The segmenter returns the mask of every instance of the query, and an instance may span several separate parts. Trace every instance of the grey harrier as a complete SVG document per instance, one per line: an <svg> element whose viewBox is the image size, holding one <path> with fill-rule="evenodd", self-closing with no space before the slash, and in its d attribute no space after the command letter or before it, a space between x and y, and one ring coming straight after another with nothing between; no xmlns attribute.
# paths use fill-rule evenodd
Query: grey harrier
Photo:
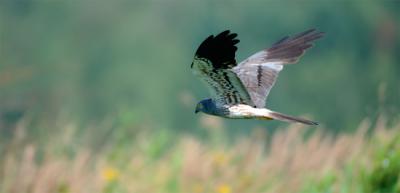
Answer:
<svg viewBox="0 0 400 193"><path fill-rule="evenodd" d="M276 80L278 73L282 70L284 65L296 63L306 50L312 46L313 41L322 37L324 33L311 29L291 37L287 36L273 44L270 48L262 50L256 53L238 64L235 59L235 53L237 49L235 45L240 41L236 38L237 34L232 33L228 30L224 31L216 36L211 35L203 41L196 51L191 67L193 73L199 76L209 87L213 98L201 100L197 105L195 112L203 112L207 114L228 118L243 119L248 119L252 118L264 120L277 120L289 122L297 122L309 125L317 125L316 122L279 113L265 108L265 101Z"/></svg>

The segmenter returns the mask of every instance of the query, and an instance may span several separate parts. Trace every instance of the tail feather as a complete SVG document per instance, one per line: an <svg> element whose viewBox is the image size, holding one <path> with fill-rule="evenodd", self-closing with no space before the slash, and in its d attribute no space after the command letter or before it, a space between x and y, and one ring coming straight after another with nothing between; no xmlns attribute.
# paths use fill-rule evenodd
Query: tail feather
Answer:
<svg viewBox="0 0 400 193"><path fill-rule="evenodd" d="M273 119L288 122L295 122L302 123L308 125L318 125L318 123L313 121L302 118L296 117L291 116L276 112L270 111L267 116Z"/></svg>

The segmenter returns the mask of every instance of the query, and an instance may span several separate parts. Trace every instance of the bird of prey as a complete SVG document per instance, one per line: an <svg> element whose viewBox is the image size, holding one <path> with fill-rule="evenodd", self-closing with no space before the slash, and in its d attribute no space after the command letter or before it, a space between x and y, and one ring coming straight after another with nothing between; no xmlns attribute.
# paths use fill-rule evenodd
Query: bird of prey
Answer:
<svg viewBox="0 0 400 193"><path fill-rule="evenodd" d="M210 90L212 98L202 100L197 104L195 113L202 112L211 115L228 118L241 119L280 120L280 121L301 123L309 125L317 125L318 123L307 119L294 117L270 110L265 107L265 102L268 95L275 82L278 75L285 65L296 63L308 48L312 47L313 41L322 37L324 33L316 31L315 29L311 29L292 36L287 36L276 42L269 48L260 51L251 56L238 64L235 59L236 45L239 41L236 33L232 33L228 30L222 32L216 36L212 35L207 38L201 43L196 52L191 67L193 73L206 83Z"/></svg>

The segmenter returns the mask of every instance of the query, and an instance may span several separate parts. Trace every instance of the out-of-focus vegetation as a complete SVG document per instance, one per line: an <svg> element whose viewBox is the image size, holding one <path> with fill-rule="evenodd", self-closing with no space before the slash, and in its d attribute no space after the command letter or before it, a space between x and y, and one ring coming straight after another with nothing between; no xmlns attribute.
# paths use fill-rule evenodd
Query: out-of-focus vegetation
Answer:
<svg viewBox="0 0 400 193"><path fill-rule="evenodd" d="M400 191L400 125L396 124L390 128L386 128L387 121L381 117L376 126L368 120L364 120L354 134L340 134L333 138L320 130L309 135L309 129L296 125L279 130L267 141L265 130L255 128L250 135L237 137L233 140L226 140L226 130L220 128L209 131L210 136L218 136L218 142L208 138L207 142L197 137L185 135L174 136L167 132L149 133L143 132L128 141L120 135L108 135L107 140L102 146L94 149L88 146L89 141L96 141L98 136L86 132L84 141L76 142L77 126L67 124L62 127L63 133L54 134L45 142L31 139L26 134L26 123L21 121L16 128L18 133L9 144L3 148L0 163L0 193L18 193L22 192L35 193L78 193L82 192L125 193L156 192L189 193L265 193L269 192L288 193L296 192L303 193L331 192L352 193L396 193ZM105 125L109 129L114 129Z"/></svg>
<svg viewBox="0 0 400 193"><path fill-rule="evenodd" d="M148 192L217 193L300 192L383 193L400 192L400 53L400 3L393 1L279 1L243 0L223 1L127 1L98 1L2 0L0 4L0 193L75 193L84 192L123 193ZM268 100L267 107L294 115L303 115L320 122L321 126L310 128L272 121L242 120L227 120L193 113L196 102L209 96L206 88L190 71L189 66L196 48L207 36L229 29L239 34L241 41L237 55L239 61L286 35L297 33L315 27L327 35L304 55L298 64L288 66L281 74Z"/></svg>

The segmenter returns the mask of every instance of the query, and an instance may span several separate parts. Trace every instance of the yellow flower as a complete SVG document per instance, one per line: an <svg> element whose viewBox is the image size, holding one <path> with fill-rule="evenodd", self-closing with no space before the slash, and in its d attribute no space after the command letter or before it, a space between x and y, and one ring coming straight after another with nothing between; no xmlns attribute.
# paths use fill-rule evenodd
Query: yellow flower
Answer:
<svg viewBox="0 0 400 193"><path fill-rule="evenodd" d="M227 184L223 184L217 187L217 193L231 193L231 189L230 186L226 185Z"/></svg>
<svg viewBox="0 0 400 193"><path fill-rule="evenodd" d="M102 172L102 176L104 180L110 182L110 181L114 181L117 177L118 179L119 173L116 169L111 167L106 167L108 168L104 168Z"/></svg>

